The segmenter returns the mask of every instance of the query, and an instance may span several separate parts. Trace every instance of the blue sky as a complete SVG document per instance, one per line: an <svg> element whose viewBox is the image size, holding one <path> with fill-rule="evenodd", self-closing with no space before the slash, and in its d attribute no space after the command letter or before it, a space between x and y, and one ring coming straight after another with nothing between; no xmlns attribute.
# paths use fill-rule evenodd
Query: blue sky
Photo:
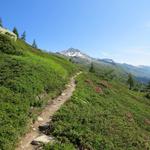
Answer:
<svg viewBox="0 0 150 150"><path fill-rule="evenodd" d="M16 26L21 34L25 30L27 33L27 42L32 43L33 39L36 39L37 43L40 48L52 51L58 51L67 49L71 47L77 48L90 55L94 57L101 58L111 58L118 62L124 62L136 65L150 65L150 0L12 0L0 0L1 9L0 10L0 17L2 18L4 26L11 29Z"/></svg>

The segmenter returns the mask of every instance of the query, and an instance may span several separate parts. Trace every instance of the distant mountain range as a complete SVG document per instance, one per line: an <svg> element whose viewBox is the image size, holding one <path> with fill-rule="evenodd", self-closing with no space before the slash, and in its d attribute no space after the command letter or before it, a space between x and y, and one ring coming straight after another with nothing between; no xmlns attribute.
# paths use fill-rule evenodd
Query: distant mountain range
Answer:
<svg viewBox="0 0 150 150"><path fill-rule="evenodd" d="M109 67L116 70L116 69L121 71L125 73L132 73L137 79L138 80L145 83L146 82L150 81L150 66L135 66L128 64L122 63L118 63L113 60L108 58L103 59L97 58L99 59L91 57L79 50L78 49L70 48L70 49L59 52L59 54L66 56L73 59L76 63L80 63L83 64L88 65L92 62L103 66Z"/></svg>

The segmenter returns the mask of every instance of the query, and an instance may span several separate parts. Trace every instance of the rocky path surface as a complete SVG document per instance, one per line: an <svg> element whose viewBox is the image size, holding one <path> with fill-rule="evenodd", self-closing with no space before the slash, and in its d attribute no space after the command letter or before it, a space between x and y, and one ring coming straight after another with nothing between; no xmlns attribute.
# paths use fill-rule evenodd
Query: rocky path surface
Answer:
<svg viewBox="0 0 150 150"><path fill-rule="evenodd" d="M18 147L17 146L16 150L35 150L35 147L30 143L32 142L36 139L41 139L42 137L44 141L45 139L45 144L48 140L52 140L52 138L50 137L45 136L42 132L39 131L39 127L41 126L45 126L50 122L52 117L57 110L59 110L62 105L71 97L73 92L75 89L76 83L75 85L75 80L76 76L77 76L82 72L78 72L74 77L72 77L68 85L67 84L67 88L63 91L61 95L54 99L50 101L46 107L43 110L37 120L32 126L31 132L30 130L24 137L22 137Z"/></svg>

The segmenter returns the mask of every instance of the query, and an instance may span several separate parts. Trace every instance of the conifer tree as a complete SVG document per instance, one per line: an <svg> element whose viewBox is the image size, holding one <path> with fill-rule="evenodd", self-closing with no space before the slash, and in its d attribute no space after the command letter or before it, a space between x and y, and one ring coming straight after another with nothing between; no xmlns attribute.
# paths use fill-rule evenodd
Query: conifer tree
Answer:
<svg viewBox="0 0 150 150"><path fill-rule="evenodd" d="M21 39L24 41L26 41L26 33L25 30L21 36Z"/></svg>
<svg viewBox="0 0 150 150"><path fill-rule="evenodd" d="M33 40L32 48L33 47L34 48L38 48L35 40Z"/></svg>
<svg viewBox="0 0 150 150"><path fill-rule="evenodd" d="M92 62L91 65L89 69L89 72L94 73L95 72L94 65Z"/></svg>
<svg viewBox="0 0 150 150"><path fill-rule="evenodd" d="M146 88L149 92L150 90L150 82L149 80L147 87Z"/></svg>
<svg viewBox="0 0 150 150"><path fill-rule="evenodd" d="M145 95L149 100L150 98L150 80L148 84L146 87L146 95Z"/></svg>
<svg viewBox="0 0 150 150"><path fill-rule="evenodd" d="M133 87L134 85L134 82L132 74L129 74L128 77L127 83L129 86L130 91Z"/></svg>
<svg viewBox="0 0 150 150"><path fill-rule="evenodd" d="M0 27L3 27L2 19L0 17Z"/></svg>
<svg viewBox="0 0 150 150"><path fill-rule="evenodd" d="M19 38L19 34L17 28L15 27L14 26L13 33L16 34L17 38Z"/></svg>

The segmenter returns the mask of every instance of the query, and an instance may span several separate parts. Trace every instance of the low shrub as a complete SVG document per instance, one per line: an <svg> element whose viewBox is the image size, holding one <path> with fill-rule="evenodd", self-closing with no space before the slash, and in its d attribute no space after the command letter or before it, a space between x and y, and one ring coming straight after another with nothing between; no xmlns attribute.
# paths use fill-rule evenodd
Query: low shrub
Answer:
<svg viewBox="0 0 150 150"><path fill-rule="evenodd" d="M148 93L144 96L149 99L150 99L150 93Z"/></svg>
<svg viewBox="0 0 150 150"><path fill-rule="evenodd" d="M5 35L0 34L0 52L2 52L8 54L17 55L21 55L24 53L20 50L16 49L14 41L11 40L13 39L11 39Z"/></svg>
<svg viewBox="0 0 150 150"><path fill-rule="evenodd" d="M44 149L47 150L76 150L72 144L67 144L59 143L55 143L53 144L48 144L44 146Z"/></svg>

